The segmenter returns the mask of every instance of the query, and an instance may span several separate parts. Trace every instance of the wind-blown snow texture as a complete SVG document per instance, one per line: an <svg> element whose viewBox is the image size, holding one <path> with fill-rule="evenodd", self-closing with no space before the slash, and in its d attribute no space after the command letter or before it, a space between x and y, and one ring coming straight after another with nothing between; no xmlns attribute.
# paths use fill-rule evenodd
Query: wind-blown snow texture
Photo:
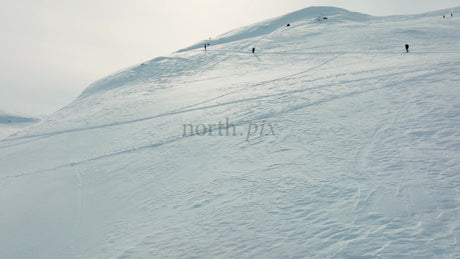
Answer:
<svg viewBox="0 0 460 259"><path fill-rule="evenodd" d="M159 258L170 257L279 258L292 257L315 258L460 258L460 44L459 21L455 16L442 19L442 15L451 10L410 16L373 17L333 8L309 8L301 11L236 31L214 40L205 54L201 43L167 57L160 57L100 80L87 88L77 100L40 123L0 142L0 258ZM210 124L217 124L203 136L189 134L189 124L202 130ZM226 119L235 126L236 136L226 136ZM247 137L248 127L254 128L258 124L258 134ZM404 43L411 44L411 53L405 53ZM330 18L320 23L315 19L321 15ZM254 55L249 52L254 45L257 51Z"/></svg>

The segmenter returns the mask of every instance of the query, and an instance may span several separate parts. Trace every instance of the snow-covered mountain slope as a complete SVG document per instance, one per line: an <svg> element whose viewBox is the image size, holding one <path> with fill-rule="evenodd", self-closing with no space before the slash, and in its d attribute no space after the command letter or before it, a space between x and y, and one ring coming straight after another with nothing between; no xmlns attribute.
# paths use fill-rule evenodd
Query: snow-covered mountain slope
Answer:
<svg viewBox="0 0 460 259"><path fill-rule="evenodd" d="M39 121L39 119L27 116L18 115L5 112L1 110L0 111L0 124L22 123L31 123Z"/></svg>
<svg viewBox="0 0 460 259"><path fill-rule="evenodd" d="M340 8L330 7L310 7L275 18L264 21L238 29L229 32L221 36L217 39L210 39L203 41L178 51L181 52L195 49L202 48L204 44L209 44L213 46L240 40L246 40L251 38L269 34L293 23L304 23L308 21L315 23L319 21L326 20L330 23L337 23L355 21L361 22L370 20L371 16L364 14L348 11Z"/></svg>
<svg viewBox="0 0 460 259"><path fill-rule="evenodd" d="M0 139L1 139L5 138L21 129L39 121L39 120L40 119L27 116L13 114L0 110Z"/></svg>
<svg viewBox="0 0 460 259"><path fill-rule="evenodd" d="M234 32L215 41L207 50L192 47L167 57L160 57L112 75L89 86L77 100L40 123L0 142L0 258L162 258L166 257L279 258L291 257L312 258L460 258L460 90L460 49L459 18L443 18L436 13L413 16L371 17L334 8L312 8L283 17L297 17L291 21L281 17L280 27L262 34L264 24L278 24L276 19ZM321 22L314 20L319 16L327 16L329 20ZM404 46L410 44L411 53L405 53Z"/></svg>

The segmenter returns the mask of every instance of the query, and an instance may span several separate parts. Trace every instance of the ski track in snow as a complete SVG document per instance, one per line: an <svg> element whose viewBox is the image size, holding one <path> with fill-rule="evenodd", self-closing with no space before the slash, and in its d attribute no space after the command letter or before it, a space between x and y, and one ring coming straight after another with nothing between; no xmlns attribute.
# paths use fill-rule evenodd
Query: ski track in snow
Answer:
<svg viewBox="0 0 460 259"><path fill-rule="evenodd" d="M280 93L253 98L249 98L227 103L220 103L216 105L212 105L190 109L191 107L199 105L193 105L184 109L154 116L135 120L115 123L86 128L74 129L58 132L52 132L45 135L31 136L27 136L27 138L33 138L36 140L62 134L98 129L135 123L153 119L160 117L169 116L180 113L192 112L198 110L211 109L219 106L220 107L228 105L233 105L242 102L251 102L257 100L288 94L300 93L312 90L320 89L326 87L330 87L330 85L326 86L322 86L312 89L311 88ZM159 146L183 139L184 137L172 138L168 140L141 146L128 147L128 148L107 154L105 154L80 161L67 163L51 168L43 169L36 171L16 175L13 177L18 177L43 172L52 171L56 169L69 166L73 166L84 163L96 160L110 157L131 152L135 152L142 149L149 148L155 148ZM282 112L286 113L294 111L298 109L302 109L306 107L318 105L331 101L335 101L339 99L381 89L378 86L377 88L373 88L362 91L348 93L341 96L333 96L327 99L308 104L302 104L298 106L288 108L288 109ZM272 114L262 115L251 119L253 120L260 121L264 119L268 119L277 115L276 114ZM249 124L250 121L236 121L232 123L238 126ZM373 137L375 140L378 131ZM403 74L401 73L397 73L392 75ZM265 84L266 83L262 83L258 86ZM406 71L406 75L410 73ZM386 75L381 77L388 77ZM410 77L408 81L412 80Z"/></svg>

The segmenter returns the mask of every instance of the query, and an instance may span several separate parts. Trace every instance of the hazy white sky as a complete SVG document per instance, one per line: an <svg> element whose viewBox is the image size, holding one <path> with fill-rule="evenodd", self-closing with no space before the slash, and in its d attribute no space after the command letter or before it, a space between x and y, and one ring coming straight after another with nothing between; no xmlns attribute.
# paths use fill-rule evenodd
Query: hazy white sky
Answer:
<svg viewBox="0 0 460 259"><path fill-rule="evenodd" d="M0 0L0 50L1 54L0 73L0 110L36 115L50 114L69 103L74 99L92 82L106 75L131 65L151 59L157 56L165 55L209 37L214 37L233 29L310 6L334 6L378 16L384 15L417 13L460 6L460 0L333 0L313 1L303 0L234 0L230 1L214 0L90 0Z"/></svg>

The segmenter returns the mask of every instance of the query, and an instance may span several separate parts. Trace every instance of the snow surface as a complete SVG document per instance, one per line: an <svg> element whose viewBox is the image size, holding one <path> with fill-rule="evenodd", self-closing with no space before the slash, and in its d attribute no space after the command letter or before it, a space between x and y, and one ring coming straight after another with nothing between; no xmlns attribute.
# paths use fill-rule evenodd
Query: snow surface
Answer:
<svg viewBox="0 0 460 259"><path fill-rule="evenodd" d="M459 18L440 16L450 10L412 16L374 17L323 7L310 8L235 31L215 40L205 53L200 44L166 57L157 58L102 79L86 89L78 99L43 121L0 142L0 258L180 258L184 257L225 258L460 258L460 49ZM184 124L202 129L209 128L204 136L184 134ZM317 16L328 16L328 21L318 22ZM250 126L253 133L257 123L257 134L246 135ZM406 42L411 45L409 54L403 49ZM226 133L227 118L230 125L229 137ZM256 54L250 51L256 45Z"/></svg>
<svg viewBox="0 0 460 259"><path fill-rule="evenodd" d="M20 115L8 113L4 111L0 110L0 139L3 139L25 127L38 122L39 120L38 118L34 118L29 116Z"/></svg>

